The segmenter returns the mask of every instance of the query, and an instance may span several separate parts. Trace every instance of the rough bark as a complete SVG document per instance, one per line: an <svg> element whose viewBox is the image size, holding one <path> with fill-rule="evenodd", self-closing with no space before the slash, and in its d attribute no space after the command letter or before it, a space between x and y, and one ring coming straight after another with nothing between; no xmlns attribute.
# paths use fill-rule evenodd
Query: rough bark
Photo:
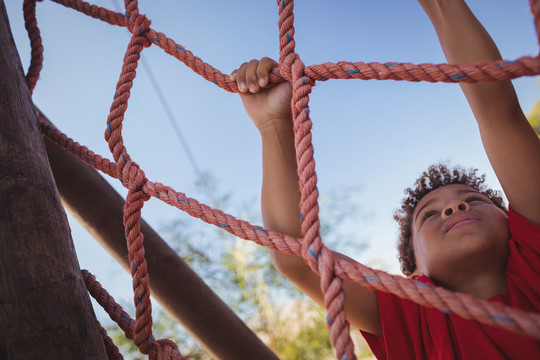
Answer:
<svg viewBox="0 0 540 360"><path fill-rule="evenodd" d="M71 237L66 215L62 206L49 165L43 140L38 129L30 95L11 32L3 0L0 0L0 322L0 359L106 359L105 349L79 267Z"/></svg>

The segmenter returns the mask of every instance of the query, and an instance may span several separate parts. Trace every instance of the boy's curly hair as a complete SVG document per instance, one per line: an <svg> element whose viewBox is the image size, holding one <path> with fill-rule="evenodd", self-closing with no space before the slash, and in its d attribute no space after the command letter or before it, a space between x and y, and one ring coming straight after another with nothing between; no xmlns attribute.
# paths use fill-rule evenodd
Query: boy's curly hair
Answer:
<svg viewBox="0 0 540 360"><path fill-rule="evenodd" d="M401 265L401 269L404 275L411 276L414 272L416 268L416 263L412 240L412 216L415 209L420 200L428 193L440 187L453 184L461 184L470 186L486 196L498 207L508 214L508 212L500 192L489 188L484 184L486 175L477 175L478 169L471 168L467 169L458 166L450 169L444 164L433 164L416 181L413 186L405 190L406 197L402 201L401 208L394 211L394 219L398 222L400 230L400 234L398 242L399 260Z"/></svg>

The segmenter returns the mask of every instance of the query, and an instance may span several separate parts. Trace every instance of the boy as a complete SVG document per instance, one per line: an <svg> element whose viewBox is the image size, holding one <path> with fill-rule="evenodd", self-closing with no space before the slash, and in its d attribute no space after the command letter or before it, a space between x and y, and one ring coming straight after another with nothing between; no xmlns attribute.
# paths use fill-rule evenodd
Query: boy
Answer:
<svg viewBox="0 0 540 360"><path fill-rule="evenodd" d="M490 83L460 84L478 123L484 147L511 206L508 212L496 192L483 188L483 177L477 177L475 171L449 170L444 165L432 166L417 182L415 188L406 190L408 195L396 217L401 227L400 258L405 275L429 285L436 285L483 299L537 312L540 308L540 188L537 184L540 174L540 141L523 114L510 81L499 81ZM359 285L346 282L344 287L347 294L345 307L348 321L360 329L378 359L523 359L540 358L540 342L499 329L493 328L430 308L425 308L387 293L366 291ZM231 74L231 79L237 82L246 111L261 134L263 151L262 215L265 227L300 238L299 191L290 106L291 86L286 82L267 90L268 72L277 65L272 59L264 58L246 63ZM500 55L494 43L463 0L418 0L433 24L448 62L459 63L500 60ZM323 304L319 279L300 258L272 251L271 256L275 267L318 303Z"/></svg>

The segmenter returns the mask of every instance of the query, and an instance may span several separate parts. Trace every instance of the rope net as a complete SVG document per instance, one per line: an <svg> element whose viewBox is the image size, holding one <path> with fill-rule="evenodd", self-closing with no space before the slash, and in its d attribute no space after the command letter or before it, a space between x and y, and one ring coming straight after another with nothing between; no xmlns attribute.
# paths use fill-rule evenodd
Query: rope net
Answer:
<svg viewBox="0 0 540 360"><path fill-rule="evenodd" d="M302 257L314 272L320 275L331 339L338 359L355 360L354 350L344 309L343 280L353 281L365 289L389 292L422 305L540 340L540 315L474 298L465 294L454 293L439 287L433 287L342 259L335 259L322 241L319 231L317 180L311 135L312 124L309 107L309 95L316 81L325 81L331 79L363 79L441 82L472 82L501 80L540 74L540 57L523 56L517 59L469 64L433 64L340 62L306 66L295 51L293 0L278 0L280 53L278 68L271 74L270 81L274 83L289 81L293 84L292 109L301 196L300 207L303 215L302 238L295 238L256 226L201 203L161 183L149 181L140 167L131 157L123 142L122 125L141 51L152 45L158 46L207 80L232 93L238 92L237 85L228 76L204 62L190 51L165 35L152 29L150 19L139 13L137 0L125 0L125 15L79 0L51 0L112 25L126 27L131 34L106 126L105 137L113 156L114 162L100 156L69 138L36 112L43 134L84 162L120 181L128 189L123 218L133 281L134 301L136 308L135 320L131 319L88 271L83 273L89 291L143 353L148 354L150 359L184 359L175 344L169 340L155 340L152 334L152 320L149 281L140 222L141 210L145 202L154 197L203 221L221 228L238 237L281 252ZM26 27L31 42L32 56L26 77L31 91L35 88L42 67L43 49L35 12L36 0L25 0L23 6ZM122 358L103 328L100 328L110 360ZM531 9L540 39L540 0L530 0Z"/></svg>

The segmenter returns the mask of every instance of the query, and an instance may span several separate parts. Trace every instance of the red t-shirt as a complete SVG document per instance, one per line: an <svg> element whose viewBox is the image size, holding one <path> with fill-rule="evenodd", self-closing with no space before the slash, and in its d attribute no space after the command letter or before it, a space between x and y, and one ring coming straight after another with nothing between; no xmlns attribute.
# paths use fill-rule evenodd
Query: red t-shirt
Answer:
<svg viewBox="0 0 540 360"><path fill-rule="evenodd" d="M437 309L423 307L411 301L402 299L393 294L377 291L378 300L383 330L383 337L361 332L377 359L399 360L434 359L469 359L473 360L524 359L540 359L540 341L459 317L453 314L447 314ZM508 292L488 299L492 302L498 302L530 312L540 312L540 227L522 218L510 209L509 214L509 227L512 237L509 242L510 254L508 259L507 274ZM429 278L422 276L416 280L434 286Z"/></svg>

